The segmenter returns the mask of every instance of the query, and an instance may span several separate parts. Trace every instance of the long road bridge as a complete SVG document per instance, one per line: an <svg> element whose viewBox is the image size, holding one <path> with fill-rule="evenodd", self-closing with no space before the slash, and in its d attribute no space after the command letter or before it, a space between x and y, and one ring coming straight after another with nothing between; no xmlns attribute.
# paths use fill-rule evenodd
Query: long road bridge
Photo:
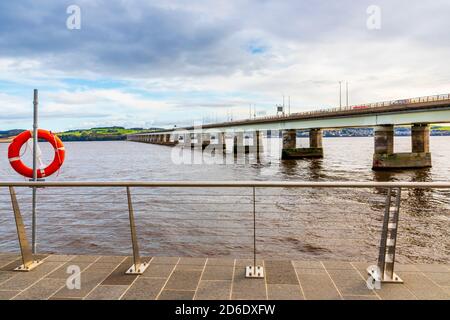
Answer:
<svg viewBox="0 0 450 320"><path fill-rule="evenodd" d="M235 153L253 151L259 154L262 150L262 132L281 131L283 136L282 159L293 159L317 157L323 157L322 136L322 129L356 128L361 127L374 127L374 148L373 169L421 168L428 167L432 165L429 147L430 124L445 123L450 123L450 94L438 95L389 101L338 108L326 109L297 113L286 115L273 116L204 125L200 127L189 127L166 130L149 133L129 135L127 140L131 141L169 145L181 144L193 147L198 146L204 149L226 150L225 134L233 134L234 140L233 148ZM394 126L412 125L412 150L408 153L394 153ZM296 130L309 130L310 147L306 148L298 148L296 144ZM244 134L254 134L253 146L245 146Z"/></svg>

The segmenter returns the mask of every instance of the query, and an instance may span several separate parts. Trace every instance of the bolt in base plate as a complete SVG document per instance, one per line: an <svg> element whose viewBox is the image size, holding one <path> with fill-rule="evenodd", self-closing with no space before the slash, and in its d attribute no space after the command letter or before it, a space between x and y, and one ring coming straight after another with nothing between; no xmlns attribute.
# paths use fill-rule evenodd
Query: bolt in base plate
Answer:
<svg viewBox="0 0 450 320"><path fill-rule="evenodd" d="M246 278L264 278L264 270L262 266L247 266L246 269Z"/></svg>
<svg viewBox="0 0 450 320"><path fill-rule="evenodd" d="M149 264L148 262L143 262L145 263L142 263L137 266L134 264L124 273L131 275L140 275L144 273L147 268L148 268Z"/></svg>
<svg viewBox="0 0 450 320"><path fill-rule="evenodd" d="M32 270L44 262L41 260L36 260L31 263L32 264L25 265L23 264L18 267L15 268L14 271L24 272L28 272Z"/></svg>

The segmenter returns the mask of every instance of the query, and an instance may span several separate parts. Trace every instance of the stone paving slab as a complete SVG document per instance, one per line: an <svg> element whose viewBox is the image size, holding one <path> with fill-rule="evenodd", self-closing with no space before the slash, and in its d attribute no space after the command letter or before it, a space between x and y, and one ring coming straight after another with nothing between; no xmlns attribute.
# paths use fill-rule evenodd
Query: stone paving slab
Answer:
<svg viewBox="0 0 450 320"><path fill-rule="evenodd" d="M197 300L229 300L231 295L231 291L232 283L231 281L221 280L217 280L213 281L200 281L199 285L196 291L194 299Z"/></svg>
<svg viewBox="0 0 450 320"><path fill-rule="evenodd" d="M195 291L197 287L200 280L201 275L201 271L195 270L179 270L175 269L175 270L171 275L164 289L174 290Z"/></svg>
<svg viewBox="0 0 450 320"><path fill-rule="evenodd" d="M396 271L403 280L404 284L383 284L379 290L369 290L366 286L366 268L375 263L334 261L258 260L256 264L264 266L266 275L264 279L250 279L245 277L245 266L250 265L254 262L248 259L171 257L142 258L150 263L143 275L126 275L125 271L133 264L132 257L107 256L39 255L44 263L31 272L16 272L12 270L21 263L18 254L0 254L0 300L48 299L53 300L102 300L156 300L232 300L301 300L305 299L370 300L390 300L441 299L450 300L450 265L400 264L396 265ZM79 266L81 273L81 287L77 289L67 288L68 266Z"/></svg>
<svg viewBox="0 0 450 320"><path fill-rule="evenodd" d="M137 277L137 275L128 275L124 273L131 267L129 266L133 265L133 263L131 257L126 259L115 268L111 273L102 283L102 285L124 285L128 286L132 284ZM96 268L91 268L93 273L94 271L95 273Z"/></svg>
<svg viewBox="0 0 450 320"><path fill-rule="evenodd" d="M366 285L366 281L357 270L353 269L332 269L327 271L331 279L334 283L337 289L342 296L351 295L375 295L374 290L368 290Z"/></svg>
<svg viewBox="0 0 450 320"><path fill-rule="evenodd" d="M155 278L139 277L129 288L126 292L122 299L127 300L155 300L159 294L162 290L168 279L162 278Z"/></svg>
<svg viewBox="0 0 450 320"><path fill-rule="evenodd" d="M118 300L125 292L128 288L130 286L126 285L100 285L88 294L85 300Z"/></svg>
<svg viewBox="0 0 450 320"><path fill-rule="evenodd" d="M142 276L144 277L161 278L168 278L173 271L179 260L179 258L173 259L171 258L165 259L158 257L154 257L150 262L150 263L146 270L143 274Z"/></svg>
<svg viewBox="0 0 450 320"><path fill-rule="evenodd" d="M228 266L206 265L203 272L201 280L226 280L231 281L233 277L234 269L234 265Z"/></svg>
<svg viewBox="0 0 450 320"><path fill-rule="evenodd" d="M298 279L291 261L289 261L265 260L264 265L266 276L266 284L298 284Z"/></svg>
<svg viewBox="0 0 450 320"><path fill-rule="evenodd" d="M163 290L161 294L159 295L158 300L192 300L194 297L195 291L191 291L173 290L165 290L167 289Z"/></svg>
<svg viewBox="0 0 450 320"><path fill-rule="evenodd" d="M16 300L45 300L49 298L66 284L66 279L53 279L47 278L39 281L27 289L23 291L13 299Z"/></svg>
<svg viewBox="0 0 450 320"><path fill-rule="evenodd" d="M304 300L304 296L301 288L299 284L268 284L267 286L268 300Z"/></svg>
<svg viewBox="0 0 450 320"><path fill-rule="evenodd" d="M298 277L304 293L305 299L312 300L338 300L342 298L342 297L328 274L324 273L318 274L299 274Z"/></svg>

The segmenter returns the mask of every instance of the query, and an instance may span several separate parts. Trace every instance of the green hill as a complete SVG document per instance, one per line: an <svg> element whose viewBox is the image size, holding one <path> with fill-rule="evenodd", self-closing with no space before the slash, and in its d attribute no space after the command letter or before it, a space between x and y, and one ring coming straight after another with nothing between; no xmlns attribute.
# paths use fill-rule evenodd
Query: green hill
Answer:
<svg viewBox="0 0 450 320"><path fill-rule="evenodd" d="M147 129L141 128L133 128L127 129L123 127L115 127L102 127L96 128L75 130L71 130L63 132L56 134L64 141L106 141L125 140L127 134L150 132L161 129L157 128L151 128Z"/></svg>

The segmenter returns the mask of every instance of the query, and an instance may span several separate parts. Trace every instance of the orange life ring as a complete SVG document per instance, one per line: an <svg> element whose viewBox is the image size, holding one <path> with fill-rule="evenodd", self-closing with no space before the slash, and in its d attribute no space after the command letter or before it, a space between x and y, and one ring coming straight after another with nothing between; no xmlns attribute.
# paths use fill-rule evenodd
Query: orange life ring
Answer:
<svg viewBox="0 0 450 320"><path fill-rule="evenodd" d="M45 169L38 169L37 174L37 178L42 178L47 177L59 170L63 163L65 158L65 149L63 143L56 135L49 131L41 129L38 129L38 138L43 139L50 143L53 147L55 151L55 155L53 160ZM23 132L14 138L8 149L8 155L9 161L13 169L20 174L26 177L33 178L33 169L25 165L20 158L20 151L22 146L33 136L33 132L29 130Z"/></svg>

